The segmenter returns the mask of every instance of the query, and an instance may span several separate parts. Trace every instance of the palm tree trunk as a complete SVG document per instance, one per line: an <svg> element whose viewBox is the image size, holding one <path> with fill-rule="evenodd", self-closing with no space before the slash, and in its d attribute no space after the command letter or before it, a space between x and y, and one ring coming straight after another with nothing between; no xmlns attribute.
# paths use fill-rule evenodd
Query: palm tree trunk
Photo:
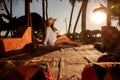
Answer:
<svg viewBox="0 0 120 80"><path fill-rule="evenodd" d="M72 20L73 13L75 5L74 3L72 6L72 8L70 18L68 30L67 34L69 35L70 33L71 24Z"/></svg>
<svg viewBox="0 0 120 80"><path fill-rule="evenodd" d="M83 4L82 2L82 6L81 6L78 14L77 19L74 26L73 33L73 37L74 37L76 29L80 16L80 15L82 11L82 8Z"/></svg>
<svg viewBox="0 0 120 80"><path fill-rule="evenodd" d="M81 26L82 26L81 30L84 31L86 31L86 16L87 6L88 0L83 0L83 1L82 14L82 21Z"/></svg>
<svg viewBox="0 0 120 80"><path fill-rule="evenodd" d="M46 21L48 18L48 0L46 0Z"/></svg>
<svg viewBox="0 0 120 80"><path fill-rule="evenodd" d="M31 16L30 11L30 0L25 0L25 10L26 20L26 24L27 28L28 26L32 26Z"/></svg>
<svg viewBox="0 0 120 80"><path fill-rule="evenodd" d="M87 8L88 0L83 0L82 13L82 19L81 28L83 35L82 36L82 40L85 42L83 43L87 43L87 39L86 28L86 16Z"/></svg>
<svg viewBox="0 0 120 80"><path fill-rule="evenodd" d="M44 29L45 27L45 0L42 0L42 9L43 21Z"/></svg>
<svg viewBox="0 0 120 80"><path fill-rule="evenodd" d="M43 41L45 37L46 24L45 23L45 0L42 0L42 8L43 20L43 25L44 29L43 36Z"/></svg>
<svg viewBox="0 0 120 80"><path fill-rule="evenodd" d="M12 9L13 4L13 0L11 0L10 3L10 12L11 18L13 16Z"/></svg>
<svg viewBox="0 0 120 80"><path fill-rule="evenodd" d="M10 15L9 11L5 2L5 0L3 0L4 7L8 16L10 16Z"/></svg>
<svg viewBox="0 0 120 80"><path fill-rule="evenodd" d="M110 8L110 4L111 0L108 0L107 5L107 27L110 27L111 25L111 17Z"/></svg>

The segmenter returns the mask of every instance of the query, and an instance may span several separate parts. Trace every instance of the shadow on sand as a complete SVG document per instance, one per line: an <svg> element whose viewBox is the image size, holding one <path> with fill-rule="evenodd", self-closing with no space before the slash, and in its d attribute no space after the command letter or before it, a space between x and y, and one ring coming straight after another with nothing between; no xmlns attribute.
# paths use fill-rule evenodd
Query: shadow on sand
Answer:
<svg viewBox="0 0 120 80"><path fill-rule="evenodd" d="M40 56L47 54L51 53L49 52L55 52L53 51L59 50L60 52L60 50L65 48L74 47L69 45L59 46L40 46L40 44L38 44L34 43L36 44L31 43L33 44L28 44L23 47L23 48L18 50L14 50L4 53L4 54L0 60L28 60L35 57Z"/></svg>

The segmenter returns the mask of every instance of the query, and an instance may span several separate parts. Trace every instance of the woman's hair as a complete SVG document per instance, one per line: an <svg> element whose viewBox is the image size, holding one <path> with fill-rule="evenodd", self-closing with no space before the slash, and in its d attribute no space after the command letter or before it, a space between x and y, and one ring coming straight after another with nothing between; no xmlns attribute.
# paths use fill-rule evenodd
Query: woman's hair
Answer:
<svg viewBox="0 0 120 80"><path fill-rule="evenodd" d="M51 27L54 32L58 30L54 27L54 24L52 24Z"/></svg>

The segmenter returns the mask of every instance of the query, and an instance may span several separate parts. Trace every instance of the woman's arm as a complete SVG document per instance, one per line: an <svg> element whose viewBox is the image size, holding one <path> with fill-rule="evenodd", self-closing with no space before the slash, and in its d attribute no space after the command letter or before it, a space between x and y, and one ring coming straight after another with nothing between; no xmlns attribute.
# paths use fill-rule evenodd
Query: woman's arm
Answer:
<svg viewBox="0 0 120 80"><path fill-rule="evenodd" d="M50 27L47 27L46 32L45 38L43 44L46 46L48 42L50 35L49 37L50 31Z"/></svg>

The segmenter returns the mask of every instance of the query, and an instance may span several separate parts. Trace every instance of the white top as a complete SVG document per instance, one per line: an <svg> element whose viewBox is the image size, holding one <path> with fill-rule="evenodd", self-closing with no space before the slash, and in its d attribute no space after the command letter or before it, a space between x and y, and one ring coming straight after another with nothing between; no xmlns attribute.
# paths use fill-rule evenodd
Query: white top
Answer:
<svg viewBox="0 0 120 80"><path fill-rule="evenodd" d="M45 39L43 43L46 45L49 44L50 46L54 46L55 44L56 39L57 41L57 36L55 32L54 32L50 26L48 26L46 30L46 34Z"/></svg>

